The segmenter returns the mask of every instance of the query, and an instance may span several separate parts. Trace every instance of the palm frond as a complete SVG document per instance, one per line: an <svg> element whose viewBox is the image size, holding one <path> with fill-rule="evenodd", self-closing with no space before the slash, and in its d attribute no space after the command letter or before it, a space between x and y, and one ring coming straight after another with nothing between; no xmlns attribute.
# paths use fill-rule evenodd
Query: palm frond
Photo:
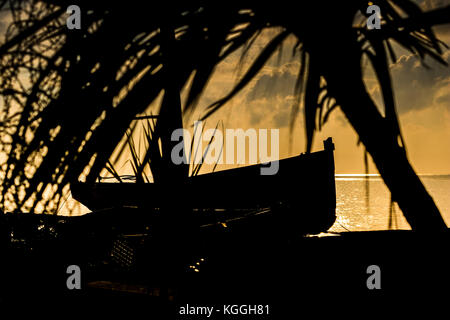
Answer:
<svg viewBox="0 0 450 320"><path fill-rule="evenodd" d="M330 12L321 10L321 4L311 3L312 11L288 12L263 3L208 3L194 1L177 6L165 3L155 3L152 10L139 10L141 3L135 0L127 6L112 2L81 2L84 12L82 30L70 31L65 27L65 10L70 3L66 1L33 0L29 1L19 0L9 8L6 1L0 1L0 9L11 12L12 22L6 33L6 42L0 45L0 106L3 115L0 124L0 139L4 162L1 167L1 208L9 210L35 208L38 203L47 205L51 199L59 202L63 190L71 181L82 179L93 183L105 168L137 114L148 112L150 106L155 107L173 77L180 90L190 83L184 108L185 115L194 110L217 65L242 48L241 65L262 30L276 26L282 31L268 42L234 87L226 96L218 98L206 111L204 119L222 107L251 82L291 34L298 38L293 50L300 53L301 65L296 88L296 105L292 114L297 114L303 98L307 142L307 151L311 149L314 132L321 127L338 104L326 86L321 86L321 79L327 80L320 61L310 60L316 53L312 49L317 42L317 34L321 35L323 42L339 43L332 35L341 30L349 43L357 39L362 52L369 54L382 87L385 110L392 123L396 123L395 105L386 67L388 63L386 48L391 59L395 60L394 43L399 44L423 60L426 56L445 64L441 56L443 45L436 37L431 29L432 25L450 22L450 6L424 13L410 0L374 0L384 13L382 29L370 32L364 28L353 27L349 22L366 2L331 3ZM156 118L151 130L144 131L144 139L148 153L141 159L132 159L137 175L143 179L144 168L148 163L155 168L151 175L157 176L159 147L155 141L162 137L161 120ZM170 64L162 47L161 30L174 30ZM332 33L324 21L334 24ZM123 146L116 154L117 158L124 152Z"/></svg>

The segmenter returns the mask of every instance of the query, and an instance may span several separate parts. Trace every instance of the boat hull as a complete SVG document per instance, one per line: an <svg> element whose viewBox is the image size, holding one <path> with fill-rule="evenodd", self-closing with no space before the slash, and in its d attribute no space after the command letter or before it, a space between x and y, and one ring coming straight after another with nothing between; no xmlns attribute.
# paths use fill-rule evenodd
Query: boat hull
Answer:
<svg viewBox="0 0 450 320"><path fill-rule="evenodd" d="M80 182L72 183L71 188L73 197L95 212L101 210L117 208L131 207L148 212L149 216L158 216L158 212L164 212L172 222L181 221L186 225L204 226L223 223L242 224L244 220L266 221L270 224L276 221L288 228L293 228L302 233L316 233L325 231L335 222L336 196L335 188L333 144L330 139L324 142L325 148L321 151L280 160L278 173L271 175L260 175L261 165L250 166L191 177L181 184L131 183L102 183L88 184ZM130 218L124 215L124 219Z"/></svg>

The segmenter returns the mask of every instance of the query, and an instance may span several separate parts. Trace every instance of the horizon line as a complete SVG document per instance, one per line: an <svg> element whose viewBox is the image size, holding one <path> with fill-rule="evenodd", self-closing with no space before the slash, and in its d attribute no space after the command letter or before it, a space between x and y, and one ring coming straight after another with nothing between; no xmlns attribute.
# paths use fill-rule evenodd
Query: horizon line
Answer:
<svg viewBox="0 0 450 320"><path fill-rule="evenodd" d="M378 173L372 173L368 174L362 173L335 173L335 176L338 177L363 177L367 176L380 177L382 176ZM450 173L417 173L418 176L450 176Z"/></svg>

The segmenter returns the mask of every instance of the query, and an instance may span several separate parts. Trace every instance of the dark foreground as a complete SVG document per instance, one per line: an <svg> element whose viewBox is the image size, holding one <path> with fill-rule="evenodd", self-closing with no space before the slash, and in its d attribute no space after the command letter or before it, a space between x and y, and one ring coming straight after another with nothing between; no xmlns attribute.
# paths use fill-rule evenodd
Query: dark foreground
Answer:
<svg viewBox="0 0 450 320"><path fill-rule="evenodd" d="M119 311L126 312L128 316L138 312L146 319L208 319L206 315L180 315L184 306L212 306L221 311L224 305L268 305L269 315L234 315L217 310L209 319L302 319L305 315L330 316L368 315L376 313L396 313L415 312L416 308L428 308L432 310L441 307L440 300L448 297L450 261L448 257L449 232L436 235L417 234L410 231L383 231L374 232L347 233L324 237L302 237L288 240L283 237L267 237L270 241L254 237L216 244L213 249L205 245L190 250L169 242L152 251L152 258L137 266L113 263L107 253L103 256L96 251L101 245L82 241L77 244L62 241L45 243L30 250L18 245L3 248L1 268L1 303L3 307L14 306L17 313L25 311L35 314L58 315L73 313L119 317ZM66 267L74 264L81 267L81 290L68 290ZM366 283L368 276L367 267L371 265L379 265L381 272L381 289L368 289Z"/></svg>

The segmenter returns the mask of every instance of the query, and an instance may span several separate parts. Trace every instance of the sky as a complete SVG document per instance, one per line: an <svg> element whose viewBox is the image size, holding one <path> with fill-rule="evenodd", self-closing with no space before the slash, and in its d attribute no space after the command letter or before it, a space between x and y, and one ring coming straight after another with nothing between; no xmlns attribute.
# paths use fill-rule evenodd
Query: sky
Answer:
<svg viewBox="0 0 450 320"><path fill-rule="evenodd" d="M450 174L450 68L428 61L429 69L424 68L415 57L399 49L398 59L391 67L397 105L403 134L405 138L408 154L414 168L420 174ZM207 127L215 127L218 121L222 121L225 128L280 129L280 144L279 153L281 158L296 155L305 151L305 138L303 121L301 111L295 123L294 132L289 131L289 123L294 102L294 87L300 65L298 55L292 56L292 47L296 41L292 37L286 41L281 56L275 55L264 68L246 88L221 110L207 121ZM328 137L332 137L336 146L335 157L336 173L364 173L363 150L358 144L358 138L340 110L336 110L332 114L328 122L322 130L316 134L313 151L322 149L322 141ZM218 68L199 104L201 110L229 92L242 72L237 71L240 54L239 52L224 61ZM243 64L244 71L263 46L278 30L267 30L255 43ZM369 71L365 78L367 88L379 104L379 88ZM424 10L450 4L450 0L417 0ZM439 38L450 46L450 25L434 28ZM185 127L189 128L195 119L201 115L201 111L185 121ZM450 50L445 50L444 59L450 63ZM4 29L6 22L0 16L0 29ZM370 167L370 173L377 173L373 163Z"/></svg>
<svg viewBox="0 0 450 320"><path fill-rule="evenodd" d="M402 130L405 140L409 158L416 171L421 174L450 174L450 68L428 60L424 61L430 66L427 70L414 56L397 47L397 61L390 66L394 85L395 95ZM300 65L298 56L291 56L294 39L290 38L285 45L280 58L276 54L251 83L234 99L208 121L210 127L215 127L217 121L222 120L227 128L280 128L280 156L283 158L305 152L305 137L302 113L300 113L293 132L289 132L289 121L294 100L293 92L298 70ZM335 110L322 130L316 134L313 151L323 149L322 141L329 136L333 138L336 148L335 154L336 174L364 173L363 147L358 145L358 138L340 110ZM240 74L235 70L241 54L235 54L219 66L200 103L200 108L205 107L227 93L235 83ZM258 53L260 48L277 30L270 30L257 41L244 64L244 70ZM379 87L368 70L365 77L366 87L380 106ZM450 25L444 25L434 29L438 37L446 44L450 46ZM450 3L449 0L443 1L420 1L425 10ZM450 63L450 50L445 49L443 59ZM369 166L371 173L378 173L372 162ZM290 148L290 138L293 142Z"/></svg>
<svg viewBox="0 0 450 320"><path fill-rule="evenodd" d="M394 84L394 90L402 130L411 163L419 174L450 174L450 68L428 60L429 69L424 68L414 56L400 49L397 53L398 60L390 66ZM281 55L275 55L250 84L221 110L208 119L206 127L214 128L218 121L222 121L224 127L234 129L280 129L279 156L284 158L305 152L305 130L301 111L296 120L294 130L290 132L289 127L294 100L294 88L300 66L298 54L292 56L292 49L296 40L292 37L285 42ZM359 174L365 171L363 158L364 150L358 143L358 137L348 123L341 111L338 109L332 113L322 130L316 134L313 151L323 149L322 141L329 137L333 138L335 145L335 162L337 174ZM240 52L235 53L218 66L199 104L198 112L190 118L185 120L184 127L191 129L194 120L202 115L201 110L225 95L233 88L239 78L270 38L279 31L267 30L254 44L251 48L240 72L237 67L240 57ZM365 76L366 88L380 105L379 88L369 69ZM450 4L450 0L418 0L421 6L426 10ZM438 37L450 47L450 24L434 29ZM0 14L0 39L3 36L7 22L5 16ZM123 163L116 166L125 170L119 170L119 174L131 174L131 167L124 168ZM450 64L450 50L446 49L442 57ZM369 173L377 173L375 166L370 164ZM218 165L217 170L225 169L230 166ZM204 165L204 173L212 168ZM344 74L341 81L345 81Z"/></svg>

